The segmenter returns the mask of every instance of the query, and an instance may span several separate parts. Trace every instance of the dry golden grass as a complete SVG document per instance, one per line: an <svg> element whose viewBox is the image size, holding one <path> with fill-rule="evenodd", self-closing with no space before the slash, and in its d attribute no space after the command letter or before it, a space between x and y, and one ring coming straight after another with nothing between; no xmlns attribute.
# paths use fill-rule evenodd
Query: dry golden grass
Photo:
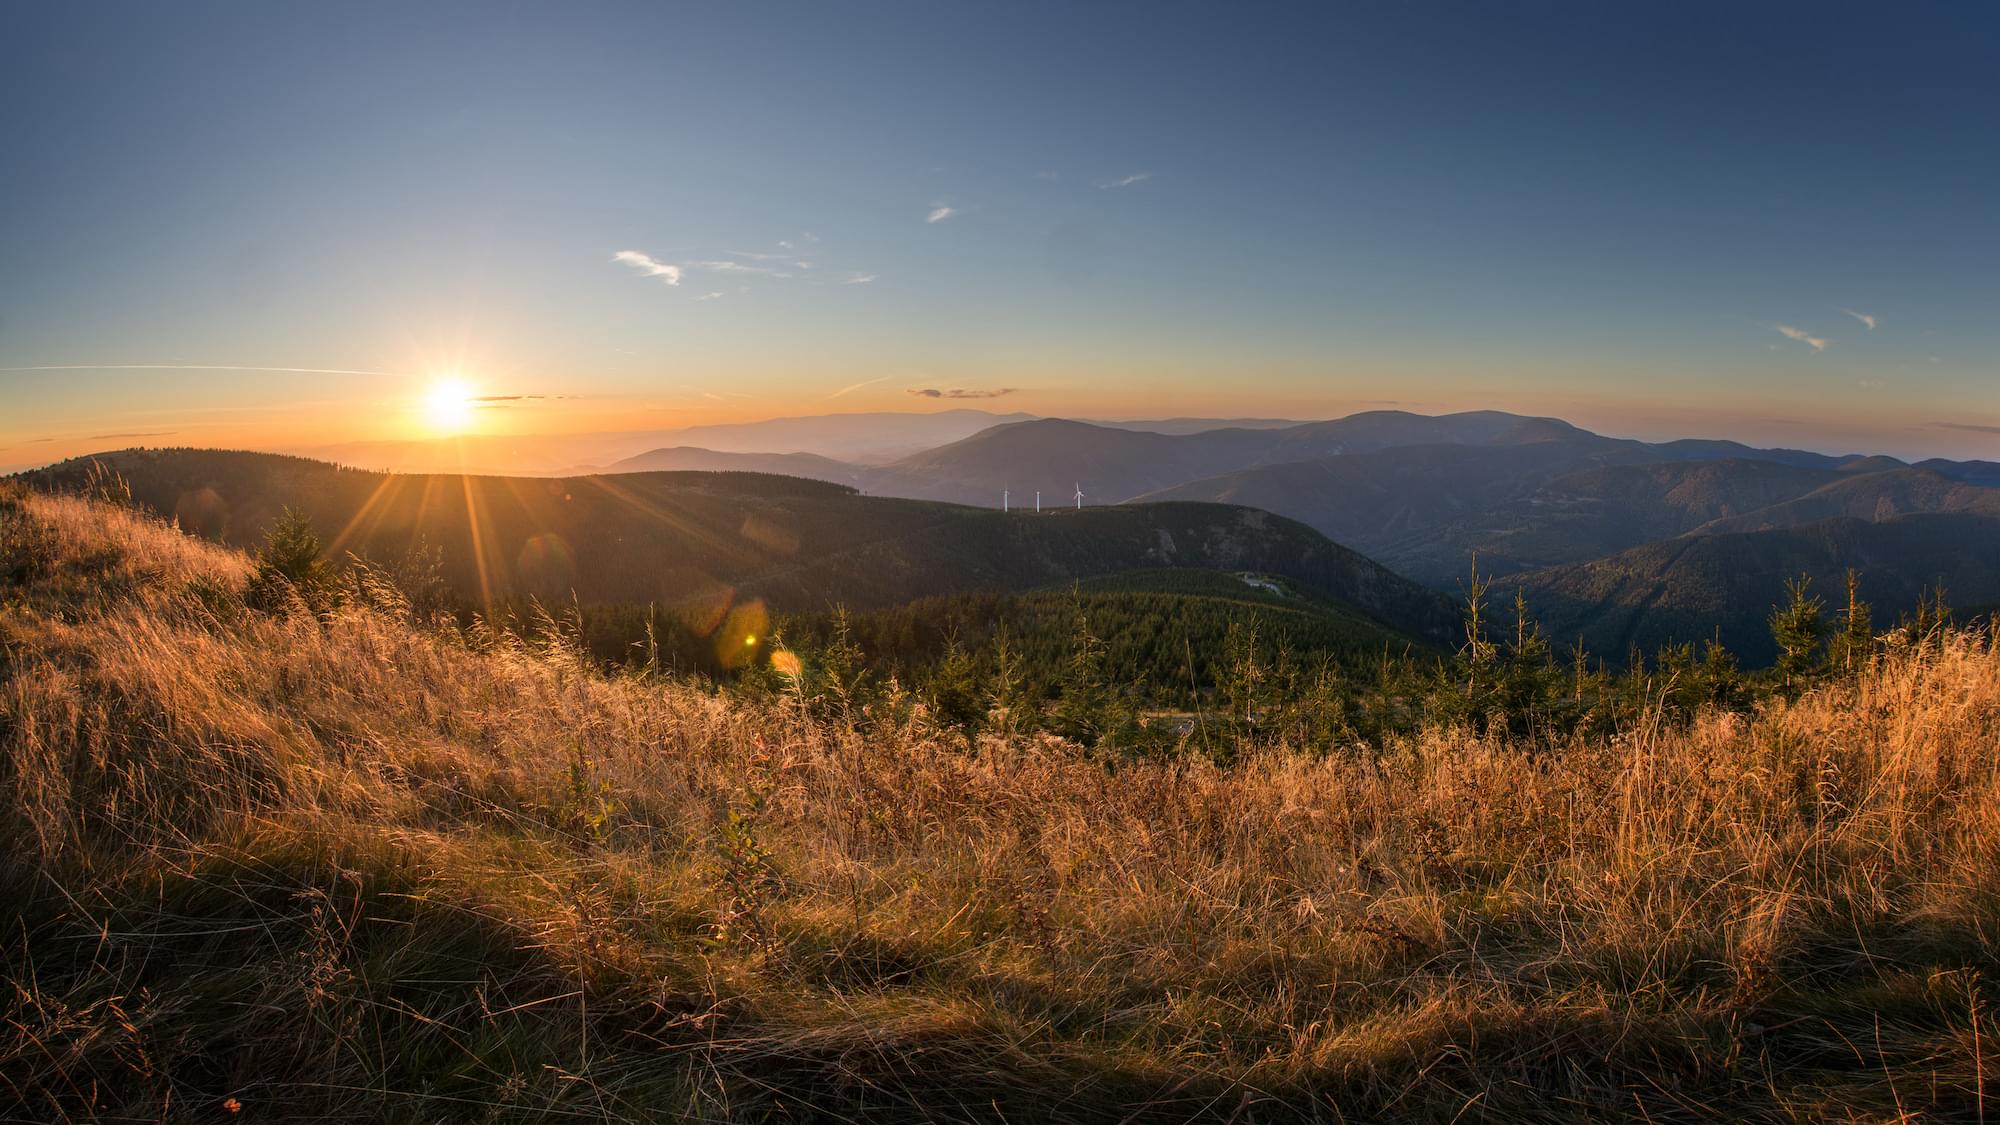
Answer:
<svg viewBox="0 0 2000 1125"><path fill-rule="evenodd" d="M783 705L751 706L683 683L602 677L572 656L417 629L390 608L273 618L241 607L247 561L120 510L68 498L0 496L0 831L5 831L6 993L0 1035L0 1117L34 1120L1223 1120L1982 1120L1993 1058L2000 894L2000 652L1987 635L1959 634L1784 707L1542 753L1439 734L1365 755L1310 757L1262 746L1225 768L1197 760L1106 766L1055 742L964 744L915 720L864 734Z"/></svg>

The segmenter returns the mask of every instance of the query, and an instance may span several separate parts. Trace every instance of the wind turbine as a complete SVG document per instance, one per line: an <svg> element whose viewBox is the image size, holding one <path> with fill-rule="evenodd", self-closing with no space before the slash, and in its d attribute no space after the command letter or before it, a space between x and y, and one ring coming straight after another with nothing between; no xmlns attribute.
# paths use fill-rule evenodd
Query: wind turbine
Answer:
<svg viewBox="0 0 2000 1125"><path fill-rule="evenodd" d="M1003 486L1003 513L1009 511L1009 490Z"/></svg>
<svg viewBox="0 0 2000 1125"><path fill-rule="evenodd" d="M1035 494L1035 509L1037 513L1041 513L1041 493L1038 489Z"/></svg>
<svg viewBox="0 0 2000 1125"><path fill-rule="evenodd" d="M1074 496L1076 509L1080 511L1084 496L1079 483L1075 487L1075 494Z"/></svg>

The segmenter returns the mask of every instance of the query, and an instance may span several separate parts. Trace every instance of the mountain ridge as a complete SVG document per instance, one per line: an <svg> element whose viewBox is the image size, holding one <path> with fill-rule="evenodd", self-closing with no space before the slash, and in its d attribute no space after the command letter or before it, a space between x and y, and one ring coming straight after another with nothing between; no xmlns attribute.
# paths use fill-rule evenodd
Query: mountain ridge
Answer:
<svg viewBox="0 0 2000 1125"><path fill-rule="evenodd" d="M793 477L745 473L639 473L563 478L521 478L377 473L279 455L191 450L133 450L73 461L20 478L43 490L76 490L99 462L128 480L134 502L206 537L252 547L284 508L301 511L322 530L328 548L390 561L420 542L441 548L456 589L475 592L482 603L512 596L725 608L759 598L775 609L816 611L834 604L879 608L934 594L1033 588L1096 575L1164 566L1271 572L1300 582L1404 633L1434 640L1449 633L1453 616L1446 600L1292 520L1247 508L1198 503L1095 507L1034 515L863 494L851 487Z"/></svg>

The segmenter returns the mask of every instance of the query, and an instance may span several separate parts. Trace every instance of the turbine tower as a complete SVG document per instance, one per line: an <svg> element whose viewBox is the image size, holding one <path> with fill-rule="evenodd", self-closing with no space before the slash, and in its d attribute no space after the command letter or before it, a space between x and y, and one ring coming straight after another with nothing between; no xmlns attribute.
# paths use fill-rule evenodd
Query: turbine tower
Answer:
<svg viewBox="0 0 2000 1125"><path fill-rule="evenodd" d="M1075 494L1074 496L1076 509L1080 511L1084 497L1084 495L1079 483L1075 487Z"/></svg>
<svg viewBox="0 0 2000 1125"><path fill-rule="evenodd" d="M1003 513L1009 511L1009 490L1003 486Z"/></svg>
<svg viewBox="0 0 2000 1125"><path fill-rule="evenodd" d="M1035 509L1037 513L1041 513L1041 493L1038 489L1035 494Z"/></svg>

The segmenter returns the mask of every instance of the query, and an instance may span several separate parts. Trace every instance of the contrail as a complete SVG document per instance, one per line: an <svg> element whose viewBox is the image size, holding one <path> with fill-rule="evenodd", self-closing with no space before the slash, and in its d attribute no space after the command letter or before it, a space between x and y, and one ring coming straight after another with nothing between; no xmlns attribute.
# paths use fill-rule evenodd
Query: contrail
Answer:
<svg viewBox="0 0 2000 1125"><path fill-rule="evenodd" d="M124 365L52 365L0 368L0 373L77 370L100 371L123 370L172 370L342 374L404 378L414 377L404 373L366 370L252 366L183 364L176 365L156 364Z"/></svg>

